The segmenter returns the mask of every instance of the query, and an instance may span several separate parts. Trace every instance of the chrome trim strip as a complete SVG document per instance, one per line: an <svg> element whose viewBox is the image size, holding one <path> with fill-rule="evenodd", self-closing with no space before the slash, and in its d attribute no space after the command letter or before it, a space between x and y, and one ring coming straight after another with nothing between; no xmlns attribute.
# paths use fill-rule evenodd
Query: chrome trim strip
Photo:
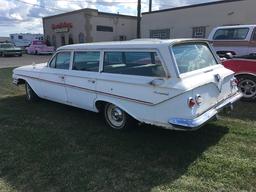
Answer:
<svg viewBox="0 0 256 192"><path fill-rule="evenodd" d="M37 80L46 82L60 85L61 86L74 88L79 89L86 91L93 92L97 94L110 95L114 97L128 100L132 101L146 105L152 106L156 104L149 102L141 100L139 100L132 98L127 97L113 94L105 92L103 92L95 90L89 89L82 87L77 86L69 84L68 84L57 82L52 81L39 78L35 77L28 76L24 75L20 75L18 76L29 78L35 79Z"/></svg>

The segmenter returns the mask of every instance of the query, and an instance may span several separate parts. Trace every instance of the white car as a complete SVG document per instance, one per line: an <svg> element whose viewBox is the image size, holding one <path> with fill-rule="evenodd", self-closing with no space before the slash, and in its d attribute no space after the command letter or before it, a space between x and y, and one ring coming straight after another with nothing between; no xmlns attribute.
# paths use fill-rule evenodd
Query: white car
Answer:
<svg viewBox="0 0 256 192"><path fill-rule="evenodd" d="M122 42L112 42L81 44L68 45L59 48L48 63L20 67L13 70L13 82L17 85L25 83L27 101L32 101L38 97L77 107L96 112L103 112L107 124L114 129L125 129L130 127L133 120L170 129L183 130L195 130L210 120L215 118L218 112L224 108L231 108L233 103L241 98L242 94L237 89L236 80L233 76L234 72L223 67L208 42L203 40L182 39L170 40L145 39Z"/></svg>
<svg viewBox="0 0 256 192"><path fill-rule="evenodd" d="M234 56L243 56L247 55L254 54L256 53L256 25L236 25L232 26L222 26L214 28L211 32L208 39L211 41L217 53L220 57L224 57L228 56L225 54L230 53Z"/></svg>

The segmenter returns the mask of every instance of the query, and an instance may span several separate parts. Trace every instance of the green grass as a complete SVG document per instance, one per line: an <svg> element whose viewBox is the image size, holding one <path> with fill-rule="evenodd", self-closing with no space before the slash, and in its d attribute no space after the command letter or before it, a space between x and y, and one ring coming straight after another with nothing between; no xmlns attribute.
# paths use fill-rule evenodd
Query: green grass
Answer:
<svg viewBox="0 0 256 192"><path fill-rule="evenodd" d="M195 132L184 132L170 131L144 125L130 131L124 132L115 131L106 127L100 115L75 108L43 100L35 103L27 103L24 98L23 87L17 88L11 84L11 69L0 69L0 191L49 192L110 191L132 191L136 192L175 191L256 191L256 103L238 103L232 115L222 116L221 120L211 123Z"/></svg>

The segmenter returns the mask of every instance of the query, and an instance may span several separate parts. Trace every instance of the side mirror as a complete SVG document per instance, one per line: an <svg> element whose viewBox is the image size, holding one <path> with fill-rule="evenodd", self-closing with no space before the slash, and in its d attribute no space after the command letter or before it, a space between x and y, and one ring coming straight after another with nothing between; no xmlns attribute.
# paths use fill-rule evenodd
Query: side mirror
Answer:
<svg viewBox="0 0 256 192"><path fill-rule="evenodd" d="M232 59L234 57L232 53L228 52L224 54L226 55L224 57L227 59Z"/></svg>
<svg viewBox="0 0 256 192"><path fill-rule="evenodd" d="M227 59L228 58L222 57L220 59L221 62L225 62Z"/></svg>

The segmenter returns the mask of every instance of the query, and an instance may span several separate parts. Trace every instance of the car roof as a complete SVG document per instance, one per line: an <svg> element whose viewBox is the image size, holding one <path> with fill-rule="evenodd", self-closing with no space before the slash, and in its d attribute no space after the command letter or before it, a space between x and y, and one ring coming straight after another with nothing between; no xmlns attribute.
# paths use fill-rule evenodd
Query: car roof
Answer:
<svg viewBox="0 0 256 192"><path fill-rule="evenodd" d="M178 43L182 42L201 41L206 41L208 40L188 39L170 39L166 40L158 39L133 39L135 40L123 41L119 41L103 42L89 43L75 44L63 46L57 49L57 51L62 50L70 50L89 49L100 49L119 48L128 48L126 49L132 48L136 49L137 48L158 48L164 46L169 46L169 45Z"/></svg>
<svg viewBox="0 0 256 192"><path fill-rule="evenodd" d="M229 26L221 26L214 28L217 29L222 29L237 28L252 28L256 27L256 25L231 25Z"/></svg>

